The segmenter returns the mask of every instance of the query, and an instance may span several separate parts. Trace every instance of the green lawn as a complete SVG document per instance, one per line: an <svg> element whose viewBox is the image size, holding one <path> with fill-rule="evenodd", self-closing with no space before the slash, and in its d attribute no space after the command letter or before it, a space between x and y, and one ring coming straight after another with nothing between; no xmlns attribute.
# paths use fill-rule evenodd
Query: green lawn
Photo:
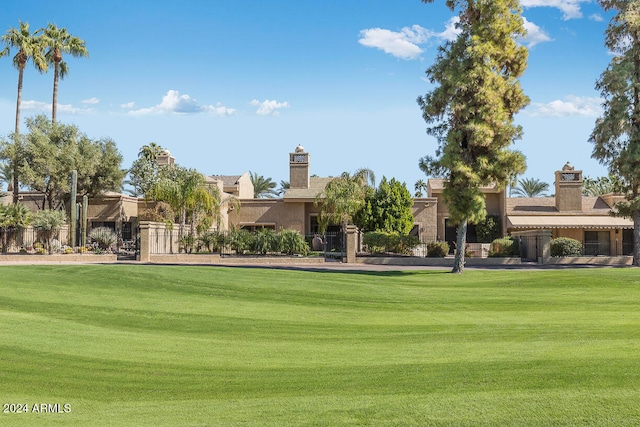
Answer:
<svg viewBox="0 0 640 427"><path fill-rule="evenodd" d="M517 425L640 425L640 269L582 269L547 271L466 271L462 276L437 271L369 273L288 271L273 269L116 265L0 266L0 395L3 406L0 425L157 426L209 426L468 425L472 426ZM33 413L33 405L47 404L67 413ZM29 413L5 413L10 404L28 405Z"/></svg>

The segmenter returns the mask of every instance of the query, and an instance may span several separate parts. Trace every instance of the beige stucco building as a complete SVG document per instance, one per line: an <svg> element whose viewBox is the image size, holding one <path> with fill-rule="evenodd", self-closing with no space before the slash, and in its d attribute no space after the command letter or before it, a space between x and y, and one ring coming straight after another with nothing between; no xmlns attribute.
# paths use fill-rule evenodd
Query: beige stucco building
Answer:
<svg viewBox="0 0 640 427"><path fill-rule="evenodd" d="M235 226L253 229L263 227L272 228L276 230L287 229L295 230L305 235L311 235L318 232L319 228L318 220L319 208L316 204L316 198L323 190L332 177L316 177L311 174L311 156L300 144L289 156L289 178L290 188L286 190L282 198L264 199L240 198L241 210L229 213L229 223ZM413 210L415 222L414 233L426 242L436 240L437 232L435 219L437 214L437 199L433 197L415 199Z"/></svg>
<svg viewBox="0 0 640 427"><path fill-rule="evenodd" d="M633 225L632 220L611 216L615 203L624 199L623 195L610 194L597 197L582 196L582 172L567 165L555 173L555 197L509 198L504 190L492 185L482 188L486 201L487 213L499 218L502 235L535 230L550 230L553 237L571 237L583 243L585 253L597 255L616 255L631 254L633 247ZM223 197L219 228L224 231L233 228L270 228L275 230L290 229L305 235L313 235L319 231L317 198L332 177L315 177L311 172L311 155L299 145L288 157L290 187L281 198L254 199L254 189L248 172L232 176L208 176L207 183L218 188ZM88 227L107 226L114 229L122 240L135 239L138 221L149 205L145 200L117 193L109 193L89 200L88 215ZM413 211L415 224L412 233L425 242L441 240L453 243L456 237L455 226L449 222L449 212L443 197L444 179L429 179L427 187L427 197L414 199ZM34 211L42 204L42 194L22 192L20 201ZM175 164L175 159L166 150L158 158L159 165ZM476 243L475 228L471 223L467 241ZM228 203L232 197L239 203L240 209L235 208L236 203ZM9 203L11 198L7 195L2 202Z"/></svg>

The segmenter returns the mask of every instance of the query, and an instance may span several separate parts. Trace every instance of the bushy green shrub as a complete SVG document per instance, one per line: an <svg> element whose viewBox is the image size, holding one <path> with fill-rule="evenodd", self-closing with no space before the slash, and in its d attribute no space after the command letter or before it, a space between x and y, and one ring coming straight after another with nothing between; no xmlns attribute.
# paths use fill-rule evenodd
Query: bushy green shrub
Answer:
<svg viewBox="0 0 640 427"><path fill-rule="evenodd" d="M501 234L501 227L500 216L496 215L487 215L484 221L481 222L476 225L476 235L478 243L489 243L498 238Z"/></svg>
<svg viewBox="0 0 640 427"><path fill-rule="evenodd" d="M578 256L582 255L582 244L577 240L571 238L563 237L559 237L551 240L550 247L550 254L555 257L557 256L561 257L566 256Z"/></svg>
<svg viewBox="0 0 640 427"><path fill-rule="evenodd" d="M491 257L506 257L519 256L520 254L518 241L511 237L506 237L493 240L491 244L489 255Z"/></svg>
<svg viewBox="0 0 640 427"><path fill-rule="evenodd" d="M249 249L256 254L260 254L264 255L271 252L280 252L279 243L274 230L266 228L263 228L251 234L251 238L249 244Z"/></svg>
<svg viewBox="0 0 640 427"><path fill-rule="evenodd" d="M363 243L371 254L377 254L389 252L399 254L407 254L421 242L417 236L401 235L396 233L374 232L368 232L364 234Z"/></svg>
<svg viewBox="0 0 640 427"><path fill-rule="evenodd" d="M200 251L204 248L206 252L214 253L220 251L221 246L224 244L224 235L217 231L209 231L201 233L198 237L197 250Z"/></svg>
<svg viewBox="0 0 640 427"><path fill-rule="evenodd" d="M379 232L368 232L364 233L363 240L363 245L365 245L368 252L374 254L385 253L387 245L388 237L387 233Z"/></svg>
<svg viewBox="0 0 640 427"><path fill-rule="evenodd" d="M240 229L238 230L232 230L228 233L226 235L224 242L230 249L238 254L242 254L246 252L249 248L249 243L251 239L251 234L248 230L244 229Z"/></svg>
<svg viewBox="0 0 640 427"><path fill-rule="evenodd" d="M309 251L309 246L304 237L297 231L284 229L286 230L281 230L278 234L278 239L280 240L280 244L279 244L281 252L290 255L298 254L302 255L306 255Z"/></svg>
<svg viewBox="0 0 640 427"><path fill-rule="evenodd" d="M432 257L436 258L438 257L442 258L447 256L450 250L449 244L447 242L439 241L434 241L427 244L427 257Z"/></svg>

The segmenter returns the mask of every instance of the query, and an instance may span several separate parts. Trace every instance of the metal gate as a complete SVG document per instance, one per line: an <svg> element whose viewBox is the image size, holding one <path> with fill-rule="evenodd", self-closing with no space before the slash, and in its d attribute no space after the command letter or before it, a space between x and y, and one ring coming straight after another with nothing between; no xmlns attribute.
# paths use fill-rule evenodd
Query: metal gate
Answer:
<svg viewBox="0 0 640 427"><path fill-rule="evenodd" d="M522 235L518 236L519 242L519 248L520 252L521 260L525 262L537 262L540 251L540 236L534 235L528 236Z"/></svg>

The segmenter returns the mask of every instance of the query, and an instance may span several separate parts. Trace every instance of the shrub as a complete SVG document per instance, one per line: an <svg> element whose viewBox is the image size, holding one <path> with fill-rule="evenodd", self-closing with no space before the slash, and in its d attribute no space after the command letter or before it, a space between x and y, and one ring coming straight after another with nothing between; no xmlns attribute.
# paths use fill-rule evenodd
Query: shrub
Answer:
<svg viewBox="0 0 640 427"><path fill-rule="evenodd" d="M193 248L195 241L195 239L193 235L189 234L185 234L180 238L179 245L179 251L184 251L184 253L192 253Z"/></svg>
<svg viewBox="0 0 640 427"><path fill-rule="evenodd" d="M375 254L384 253L386 250L388 238L387 233L377 232L366 232L363 237L363 243L366 247L369 253Z"/></svg>
<svg viewBox="0 0 640 427"><path fill-rule="evenodd" d="M494 215L487 215L484 221L481 222L476 225L476 235L478 243L489 243L496 239L500 237L501 233L501 228L500 216Z"/></svg>
<svg viewBox="0 0 640 427"><path fill-rule="evenodd" d="M309 246L304 237L297 230L282 230L278 233L278 237L280 240L280 247L281 251L289 255L299 254L306 255L309 251Z"/></svg>
<svg viewBox="0 0 640 427"><path fill-rule="evenodd" d="M400 254L407 254L421 242L417 236L401 235L397 233L373 232L368 232L364 234L363 243L371 254L378 254L388 252Z"/></svg>
<svg viewBox="0 0 640 427"><path fill-rule="evenodd" d="M489 255L491 257L504 257L519 256L519 247L518 243L514 238L510 237L506 237L493 240L491 244Z"/></svg>
<svg viewBox="0 0 640 427"><path fill-rule="evenodd" d="M219 251L224 242L224 236L220 233L216 231L209 231L203 233L199 235L198 240L198 251L203 246L206 250L206 251L211 253Z"/></svg>
<svg viewBox="0 0 640 427"><path fill-rule="evenodd" d="M266 228L263 228L251 234L251 238L249 244L250 250L257 254L265 255L270 252L280 252L279 243L274 230Z"/></svg>
<svg viewBox="0 0 640 427"><path fill-rule="evenodd" d="M555 257L556 256L562 257L565 256L578 256L582 255L582 244L577 240L570 238L562 237L551 240L550 247L550 255Z"/></svg>
<svg viewBox="0 0 640 427"><path fill-rule="evenodd" d="M89 240L97 244L100 249L105 250L109 250L117 241L117 237L115 233L111 228L105 227L96 227L89 232Z"/></svg>
<svg viewBox="0 0 640 427"><path fill-rule="evenodd" d="M439 241L434 241L427 244L427 257L438 257L442 258L447 256L450 250L449 244L447 242Z"/></svg>
<svg viewBox="0 0 640 427"><path fill-rule="evenodd" d="M228 245L231 250L236 252L237 254L241 254L248 250L249 246L249 242L251 238L250 232L245 229L241 229L237 230L233 230L228 233L225 238L225 245Z"/></svg>

